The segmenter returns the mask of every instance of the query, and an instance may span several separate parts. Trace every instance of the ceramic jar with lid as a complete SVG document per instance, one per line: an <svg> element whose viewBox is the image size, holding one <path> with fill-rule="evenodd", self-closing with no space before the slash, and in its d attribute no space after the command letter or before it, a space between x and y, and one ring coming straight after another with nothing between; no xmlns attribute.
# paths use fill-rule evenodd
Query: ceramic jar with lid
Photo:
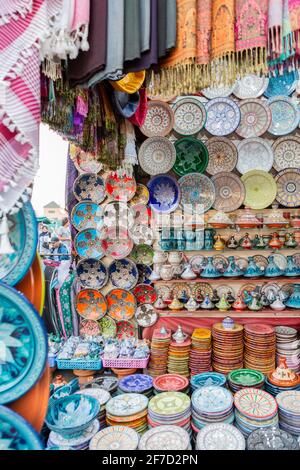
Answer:
<svg viewBox="0 0 300 470"><path fill-rule="evenodd" d="M256 216L252 211L250 208L245 208L245 210L240 214L242 215L238 216L235 222L235 225L239 226L241 228L251 228L258 227L262 225L262 223Z"/></svg>

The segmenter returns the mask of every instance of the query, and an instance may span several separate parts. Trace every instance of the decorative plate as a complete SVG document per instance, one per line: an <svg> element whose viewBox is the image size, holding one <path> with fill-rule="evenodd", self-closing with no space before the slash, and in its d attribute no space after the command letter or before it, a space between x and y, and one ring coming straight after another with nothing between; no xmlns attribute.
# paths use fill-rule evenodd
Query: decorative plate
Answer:
<svg viewBox="0 0 300 470"><path fill-rule="evenodd" d="M140 284L151 284L152 280L148 278L151 276L152 272L152 270L150 266L148 266L141 264L137 264L138 272L139 273L138 282Z"/></svg>
<svg viewBox="0 0 300 470"><path fill-rule="evenodd" d="M197 274L198 274L203 270L207 263L207 258L202 255L194 255L194 256L190 258L190 265L193 271Z"/></svg>
<svg viewBox="0 0 300 470"><path fill-rule="evenodd" d="M231 172L235 167L237 162L238 154L237 149L235 145L232 141L227 138L219 137L213 137L206 142L206 146L208 151L209 156L209 160L208 165L206 170L208 174L213 175L222 172Z"/></svg>
<svg viewBox="0 0 300 470"><path fill-rule="evenodd" d="M136 309L136 300L133 294L127 290L121 289L113 289L108 293L106 297L108 308L108 314L115 320L126 320L130 319L134 316Z"/></svg>
<svg viewBox="0 0 300 470"><path fill-rule="evenodd" d="M150 226L144 225L135 225L134 227L130 229L129 233L131 238L136 245L144 244L148 245L152 245L154 240L154 235L153 231Z"/></svg>
<svg viewBox="0 0 300 470"><path fill-rule="evenodd" d="M277 186L275 181L271 174L263 171L256 170L252 170L244 174L241 179L245 186L246 194L244 202L245 206L249 207L252 209L259 210L264 209L272 204L276 196L277 190Z"/></svg>
<svg viewBox="0 0 300 470"><path fill-rule="evenodd" d="M215 189L214 185L210 179L206 176L198 173L190 173L180 178L178 182L180 187L181 195L181 204L186 212L190 214L202 214L208 211L213 205L215 201Z"/></svg>
<svg viewBox="0 0 300 470"><path fill-rule="evenodd" d="M277 411L277 404L275 399L268 393L260 389L250 388L244 388L235 393L234 398L234 403L238 411L242 414L248 417L256 419L265 419L273 417Z"/></svg>
<svg viewBox="0 0 300 470"><path fill-rule="evenodd" d="M271 292L275 298L278 296L280 290L280 286L275 283L266 283L268 284L263 285L261 289L261 293L266 295L268 297ZM253 287L255 287L254 285Z"/></svg>
<svg viewBox="0 0 300 470"><path fill-rule="evenodd" d="M74 207L71 214L71 222L75 229L79 231L82 230L93 228L97 229L102 228L103 224L103 212L101 206L95 203L91 202L87 202L83 201L85 202L80 202L76 205Z"/></svg>
<svg viewBox="0 0 300 470"><path fill-rule="evenodd" d="M258 137L264 134L268 129L271 123L272 117L271 112L269 108L264 101L256 99L248 99L250 100L245 100L240 103L241 121L239 126L236 131L239 136L245 138Z"/></svg>
<svg viewBox="0 0 300 470"><path fill-rule="evenodd" d="M181 135L193 135L199 132L203 127L206 121L206 110L204 105L198 100L192 97L184 97L177 101L173 108L174 116L174 131Z"/></svg>
<svg viewBox="0 0 300 470"><path fill-rule="evenodd" d="M118 260L119 259L126 258L131 252L133 248L133 242L129 236L129 233L127 229L123 227L115 226L117 227L111 227L107 229L105 238L102 242L102 248L106 256L110 256L114 259Z"/></svg>
<svg viewBox="0 0 300 470"><path fill-rule="evenodd" d="M134 218L134 214L131 207L124 203L120 202L111 202L105 206L103 215L104 225L107 227L113 227L120 226L129 228L133 227L135 222Z"/></svg>
<svg viewBox="0 0 300 470"><path fill-rule="evenodd" d="M210 297L214 296L213 295L213 289L209 283L202 282L198 282L194 284L192 288L192 295L196 297L197 298L200 294L206 296L204 295L208 295Z"/></svg>
<svg viewBox="0 0 300 470"><path fill-rule="evenodd" d="M276 400L279 407L281 409L286 412L297 415L300 415L300 391L292 390L288 390L290 391L284 391L280 393L276 396Z"/></svg>
<svg viewBox="0 0 300 470"><path fill-rule="evenodd" d="M99 291L92 289L86 289L79 292L76 297L76 309L79 315L83 318L87 320L98 320L105 316L107 312L107 304L105 298Z"/></svg>
<svg viewBox="0 0 300 470"><path fill-rule="evenodd" d="M140 129L143 134L148 137L159 136L163 137L169 134L173 128L174 122L174 115L171 107L166 103L162 101L149 101L148 104L146 117L145 121L143 125Z"/></svg>
<svg viewBox="0 0 300 470"><path fill-rule="evenodd" d="M173 167L173 170L177 175L182 176L195 172L196 173L204 173L207 167L208 163L208 152L206 147L203 142L192 137L186 137L176 141L174 145L176 150L176 161Z"/></svg>
<svg viewBox="0 0 300 470"><path fill-rule="evenodd" d="M77 265L76 270L77 276L79 280L82 287L84 288L97 289L101 289L107 284L108 280L108 272L106 267L101 261L94 259L86 259L81 261Z"/></svg>
<svg viewBox="0 0 300 470"><path fill-rule="evenodd" d="M156 323L158 319L158 315L154 308L151 304L143 304L138 307L137 308L135 315L136 322L137 322L139 326L144 327L144 328L152 326Z"/></svg>
<svg viewBox="0 0 300 470"><path fill-rule="evenodd" d="M242 433L236 428L232 425L224 423L218 423L214 424L208 424L198 433L196 446L197 450L245 450L246 444L245 439Z"/></svg>
<svg viewBox="0 0 300 470"><path fill-rule="evenodd" d="M130 205L134 205L141 204L147 205L149 201L149 193L148 189L145 185L138 183L136 187L136 192L134 196L130 201Z"/></svg>
<svg viewBox="0 0 300 470"><path fill-rule="evenodd" d="M84 201L89 201L97 203L101 203L106 197L105 190L105 184L103 178L95 174L83 174L78 177L74 182L73 191L76 198L79 202Z"/></svg>
<svg viewBox="0 0 300 470"><path fill-rule="evenodd" d="M187 388L189 384L189 380L186 378L178 374L166 374L158 376L154 379L153 384L154 388L162 392L171 391L178 391L182 390L187 389Z"/></svg>
<svg viewBox="0 0 300 470"><path fill-rule="evenodd" d="M116 335L119 340L121 340L134 337L135 335L135 327L133 323L129 321L125 320L121 320L116 322Z"/></svg>
<svg viewBox="0 0 300 470"><path fill-rule="evenodd" d="M280 429L276 426L272 427L264 428L257 429L250 434L247 439L247 449L250 450L299 450L299 444L296 438L290 434Z"/></svg>
<svg viewBox="0 0 300 470"><path fill-rule="evenodd" d="M152 213L150 207L146 206L143 204L136 204L138 205L133 205L131 206L134 213L135 220L135 224L140 225L150 225Z"/></svg>
<svg viewBox="0 0 300 470"><path fill-rule="evenodd" d="M244 387L251 387L257 384L262 383L263 383L265 379L263 374L261 372L249 369L238 369L240 370L235 370L229 373L228 376L228 381L229 381L235 384L240 385Z"/></svg>
<svg viewBox="0 0 300 470"><path fill-rule="evenodd" d="M19 415L12 410L4 406L0 406L0 434L1 436L0 447L2 451L7 450L17 451L40 450L44 450L38 434L30 425L30 424Z"/></svg>
<svg viewBox="0 0 300 470"><path fill-rule="evenodd" d="M229 263L228 259L225 256L221 255L214 255L213 258L213 265L222 273L224 273L227 268L229 264Z"/></svg>
<svg viewBox="0 0 300 470"><path fill-rule="evenodd" d="M97 160L97 158L94 154L90 152L86 152L75 146L72 143L70 146L70 156L75 166L79 173L92 173L96 174L100 172L103 166L101 162Z"/></svg>
<svg viewBox="0 0 300 470"><path fill-rule="evenodd" d="M235 84L234 84L230 86L226 85L222 85L217 87L210 87L202 89L201 92L203 96L210 100L217 98L228 97L231 95L235 87Z"/></svg>
<svg viewBox="0 0 300 470"><path fill-rule="evenodd" d="M274 259L275 264L283 271L285 271L287 267L287 259L283 254L279 253L272 253L272 255Z"/></svg>
<svg viewBox="0 0 300 470"><path fill-rule="evenodd" d="M263 76L261 77L257 75L253 74L249 74L238 80L237 81L233 91L233 94L238 98L242 100L245 99L253 99L257 98L263 94L267 88L269 82L269 78Z"/></svg>
<svg viewBox="0 0 300 470"><path fill-rule="evenodd" d="M149 400L145 395L133 393L126 394L120 395L114 397L107 403L106 408L106 412L110 415L118 417L127 417L135 415L140 413L146 409L148 405Z"/></svg>
<svg viewBox="0 0 300 470"><path fill-rule="evenodd" d="M134 288L138 282L139 273L136 264L132 261L128 259L122 259L113 261L110 265L108 270L111 282L114 287L123 289L130 290Z"/></svg>
<svg viewBox="0 0 300 470"><path fill-rule="evenodd" d="M291 133L298 127L299 123L299 111L296 105L292 99L282 96L277 96L279 97L272 98L268 101L269 105L272 115L272 122L269 128L269 133L278 136L285 135Z"/></svg>
<svg viewBox="0 0 300 470"><path fill-rule="evenodd" d="M233 399L232 395L230 391L222 387L216 386L206 386L198 389L193 393L192 398L192 404L194 408L200 412L210 413L211 412L216 413L220 413L229 409L233 406Z"/></svg>
<svg viewBox="0 0 300 470"><path fill-rule="evenodd" d="M13 254L0 254L0 280L9 285L14 285L18 283L24 278L32 263L36 254L38 239L37 223L31 203L27 202L19 211L18 213L7 217L9 233L9 240L13 250Z"/></svg>
<svg viewBox="0 0 300 470"><path fill-rule="evenodd" d="M94 436L90 442L89 447L91 451L96 451L103 450L107 451L112 450L136 450L138 446L139 440L139 434L135 430L130 428L126 426L110 426L102 430Z"/></svg>
<svg viewBox="0 0 300 470"><path fill-rule="evenodd" d="M74 242L74 247L79 257L83 259L87 258L100 259L104 256L103 247L102 249L102 244L104 233L99 231L95 229L88 229L80 232L76 235Z"/></svg>
<svg viewBox="0 0 300 470"><path fill-rule="evenodd" d="M191 286L190 286L185 282L184 281L180 282L172 283L171 285L173 297L177 297L179 299L183 297L183 295L190 297L191 293Z"/></svg>
<svg viewBox="0 0 300 470"><path fill-rule="evenodd" d="M279 203L285 207L296 207L300 205L300 169L296 168L289 168L279 172L275 179L277 184L277 194L276 199Z"/></svg>
<svg viewBox="0 0 300 470"><path fill-rule="evenodd" d="M160 284L162 285L156 285L155 287L156 293L157 291L158 296L162 297L163 300L167 300L170 299L172 293L172 289L169 285L165 284Z"/></svg>
<svg viewBox="0 0 300 470"><path fill-rule="evenodd" d="M223 285L218 285L216 289L218 295L221 299L222 295L226 295L230 292L231 296L232 294L234 298L235 297L235 293L232 287L229 285L221 284Z"/></svg>
<svg viewBox="0 0 300 470"><path fill-rule="evenodd" d="M136 192L136 182L134 177L125 174L120 177L117 172L113 171L107 177L105 183L105 190L110 199L114 201L127 202L131 200L134 196Z"/></svg>
<svg viewBox="0 0 300 470"><path fill-rule="evenodd" d="M134 374L123 378L119 381L119 387L123 392L130 393L142 393L152 388L153 384L153 380L151 376L144 374Z"/></svg>
<svg viewBox="0 0 300 470"><path fill-rule="evenodd" d="M100 327L97 321L91 320L86 320L84 319L80 321L79 330L80 336L99 336L101 333Z"/></svg>
<svg viewBox="0 0 300 470"><path fill-rule="evenodd" d="M157 299L157 294L155 290L152 286L145 284L139 284L134 288L133 293L135 295L136 299L139 304L153 304Z"/></svg>
<svg viewBox="0 0 300 470"><path fill-rule="evenodd" d="M297 70L288 72L290 71L285 70L283 74L278 74L275 76L271 76L269 80L269 84L264 94L268 98L272 98L276 96L290 96L296 89L297 83L299 76Z"/></svg>
<svg viewBox="0 0 300 470"><path fill-rule="evenodd" d="M273 165L276 171L280 171L289 168L300 168L300 138L295 136L289 136L287 137L282 137L274 141L273 145L274 159L274 163Z"/></svg>
<svg viewBox="0 0 300 470"><path fill-rule="evenodd" d="M101 329L101 335L106 339L110 338L114 338L116 335L117 329L115 321L110 317L107 314L106 316L101 319L100 318L99 325Z"/></svg>
<svg viewBox="0 0 300 470"><path fill-rule="evenodd" d="M217 136L224 136L228 135L232 133L236 130L240 123L241 115L240 110L238 106L233 100L226 98L216 98L206 103L207 119L205 129L211 134Z"/></svg>
<svg viewBox="0 0 300 470"><path fill-rule="evenodd" d="M175 179L168 175L161 174L153 177L148 183L148 187L150 194L150 205L153 211L160 213L170 213L176 210L179 204L181 195L179 185Z"/></svg>
<svg viewBox="0 0 300 470"><path fill-rule="evenodd" d="M252 170L259 170L268 172L272 169L274 159L273 152L272 148L268 141L261 138L251 138L240 141L238 145L238 157L237 170L242 174L246 173Z"/></svg>
<svg viewBox="0 0 300 470"><path fill-rule="evenodd" d="M138 157L140 165L144 172L152 176L157 175L163 173L168 173L172 168L175 162L176 158L176 151L174 145L167 138L163 137L151 137L143 142L139 150Z"/></svg>
<svg viewBox="0 0 300 470"><path fill-rule="evenodd" d="M25 297L14 289L0 282L0 335L2 355L0 381L0 404L6 404L17 400L30 390L36 383L39 379L45 368L47 357L47 338L42 321L38 313Z"/></svg>
<svg viewBox="0 0 300 470"><path fill-rule="evenodd" d="M52 430L49 436L49 440L52 444L56 446L63 447L67 446L73 450L77 448L81 448L83 446L87 446L90 441L96 434L100 430L100 425L99 420L95 419L90 426L80 433L81 434L71 438L69 437L65 437L53 431Z"/></svg>
<svg viewBox="0 0 300 470"><path fill-rule="evenodd" d="M131 254L131 258L138 264L143 264L147 266L151 266L153 263L153 259L154 253L153 248L148 245L144 244L140 245L136 245L133 250Z"/></svg>
<svg viewBox="0 0 300 470"><path fill-rule="evenodd" d="M179 392L166 392L157 395L150 400L148 408L149 411L163 417L165 416L172 415L180 414L186 412L190 407L190 399L185 393Z"/></svg>
<svg viewBox="0 0 300 470"><path fill-rule="evenodd" d="M231 212L236 210L244 203L245 195L245 188L243 183L239 177L233 173L225 172L221 172L212 177L211 181L214 184L216 196L213 206L216 210L226 212Z"/></svg>
<svg viewBox="0 0 300 470"><path fill-rule="evenodd" d="M260 267L266 268L268 264L268 260L265 256L261 255L254 255L253 257L256 264Z"/></svg>
<svg viewBox="0 0 300 470"><path fill-rule="evenodd" d="M186 430L179 427L180 426L166 425L158 426L147 431L141 438L139 445L139 450L172 450L176 451L181 450L188 450L190 443L190 439L189 435Z"/></svg>

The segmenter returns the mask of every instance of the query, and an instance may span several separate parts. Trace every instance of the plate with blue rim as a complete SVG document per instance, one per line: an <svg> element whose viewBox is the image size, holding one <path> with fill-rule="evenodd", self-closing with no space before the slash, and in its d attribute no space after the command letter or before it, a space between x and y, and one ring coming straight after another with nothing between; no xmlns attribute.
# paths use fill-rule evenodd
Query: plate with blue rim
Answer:
<svg viewBox="0 0 300 470"><path fill-rule="evenodd" d="M0 281L12 286L16 285L18 283L24 278L32 263L36 254L38 239L38 235L37 222L34 211L30 202L27 202L16 214L7 216L10 243L13 249L13 254L0 254Z"/></svg>
<svg viewBox="0 0 300 470"><path fill-rule="evenodd" d="M176 179L166 174L162 174L152 177L148 183L148 187L150 195L150 205L153 211L160 213L169 213L174 212L177 208L179 204L181 195L180 188Z"/></svg>
<svg viewBox="0 0 300 470"><path fill-rule="evenodd" d="M77 265L76 270L77 276L83 288L97 289L101 289L107 284L108 280L108 271L106 267L100 260L90 258L88 259L84 259L80 261Z"/></svg>
<svg viewBox="0 0 300 470"><path fill-rule="evenodd" d="M87 229L80 232L76 235L74 243L74 247L78 256L82 259L88 258L99 259L103 258L104 254L104 249L103 251L102 243L104 236L104 231L91 228L92 229Z"/></svg>
<svg viewBox="0 0 300 470"><path fill-rule="evenodd" d="M85 229L94 228L98 229L102 227L104 223L103 216L103 211L100 205L89 201L83 201L76 204L72 210L71 216L71 220L72 224L76 230L80 231Z"/></svg>
<svg viewBox="0 0 300 470"><path fill-rule="evenodd" d="M0 406L0 450L42 450L44 449L37 433L28 422L14 411L4 406Z"/></svg>
<svg viewBox="0 0 300 470"><path fill-rule="evenodd" d="M108 270L111 282L114 287L130 290L134 288L137 284L139 275L138 270L136 265L133 261L126 258L121 259L113 261L110 265Z"/></svg>
<svg viewBox="0 0 300 470"><path fill-rule="evenodd" d="M139 275L138 282L138 284L150 284L153 282L148 278L151 276L152 272L152 270L150 266L147 266L142 264L138 264L137 266Z"/></svg>
<svg viewBox="0 0 300 470"><path fill-rule="evenodd" d="M285 96L289 96L296 90L297 82L299 78L298 70L290 71L285 70L283 74L276 73L276 75L269 78L269 83L267 88L264 94L267 98L272 98L280 95Z"/></svg>
<svg viewBox="0 0 300 470"><path fill-rule="evenodd" d="M193 376L191 379L190 383L192 388L195 389L208 386L223 386L225 385L227 380L225 375L221 374L222 373L210 372L205 372Z"/></svg>
<svg viewBox="0 0 300 470"><path fill-rule="evenodd" d="M48 344L46 332L44 328L43 322L38 313L23 295L10 286L0 283L0 332L1 356L6 359L0 363L0 404L6 404L17 400L30 390L40 378L44 370L47 359Z"/></svg>

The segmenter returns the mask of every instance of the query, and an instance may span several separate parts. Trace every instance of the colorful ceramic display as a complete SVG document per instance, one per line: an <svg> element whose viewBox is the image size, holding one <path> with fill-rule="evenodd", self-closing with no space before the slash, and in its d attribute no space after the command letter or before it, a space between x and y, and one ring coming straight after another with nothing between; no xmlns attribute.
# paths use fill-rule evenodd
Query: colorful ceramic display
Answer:
<svg viewBox="0 0 300 470"><path fill-rule="evenodd" d="M174 123L174 115L171 107L166 103L162 101L158 101L150 100L147 105L147 111L146 118L143 124L140 129L143 134L147 137L156 137L158 136L163 137L169 134L173 127Z"/></svg>
<svg viewBox="0 0 300 470"><path fill-rule="evenodd" d="M208 165L206 170L208 174L213 175L222 172L231 172L235 167L237 162L238 154L237 149L235 145L232 141L227 138L223 137L212 137L206 141L206 145L208 152L209 156L209 160Z"/></svg>
<svg viewBox="0 0 300 470"><path fill-rule="evenodd" d="M297 70L288 71L286 70L281 74L278 73L274 76L273 74L269 79L269 83L267 88L264 93L267 98L270 98L282 95L283 96L289 96L295 91L299 77Z"/></svg>
<svg viewBox="0 0 300 470"><path fill-rule="evenodd" d="M98 320L105 316L107 312L107 304L104 296L98 291L94 289L87 289L80 291L77 295L75 305L77 311L80 316L85 319L90 320Z"/></svg>
<svg viewBox="0 0 300 470"><path fill-rule="evenodd" d="M106 196L105 191L105 183L102 177L96 174L90 174L83 174L78 177L74 182L73 191L76 198L79 202L84 201L89 201L94 202L99 204L104 200Z"/></svg>
<svg viewBox="0 0 300 470"><path fill-rule="evenodd" d="M1 451L8 450L17 451L44 450L38 434L22 417L7 407L0 406L0 423L1 445Z"/></svg>
<svg viewBox="0 0 300 470"><path fill-rule="evenodd" d="M249 207L256 210L264 209L272 204L276 196L277 190L277 186L275 181L271 174L264 171L257 170L253 170L244 174L241 179L245 186L246 194L244 204Z"/></svg>
<svg viewBox="0 0 300 470"><path fill-rule="evenodd" d="M108 314L115 320L127 320L131 319L134 315L136 310L136 299L132 293L124 289L113 289L108 293L106 297L108 308Z"/></svg>
<svg viewBox="0 0 300 470"><path fill-rule="evenodd" d="M125 258L130 254L133 248L133 242L130 237L127 228L116 226L118 227L111 227L105 231L105 237L102 242L102 247L103 251L106 256L110 256L114 259L117 260Z"/></svg>
<svg viewBox="0 0 300 470"><path fill-rule="evenodd" d="M139 306L138 306L136 310L135 316L136 322L137 322L139 326L146 328L154 325L158 319L158 315L154 308L151 304L143 304Z"/></svg>
<svg viewBox="0 0 300 470"><path fill-rule="evenodd" d="M256 99L249 99L241 102L240 103L241 121L239 126L236 130L236 132L240 137L245 138L249 138L258 137L264 134L268 129L271 123L272 118L270 110L264 101Z"/></svg>
<svg viewBox="0 0 300 470"><path fill-rule="evenodd" d="M104 255L102 244L104 233L99 231L95 229L87 229L78 233L75 238L74 243L74 247L79 257L83 259L88 258L98 259L97 260L101 259Z"/></svg>
<svg viewBox="0 0 300 470"><path fill-rule="evenodd" d="M95 203L89 202L79 202L73 209L71 215L71 222L75 229L79 231L91 228L100 229L103 225L103 212L101 206Z"/></svg>
<svg viewBox="0 0 300 470"><path fill-rule="evenodd" d="M139 275L138 270L136 264L132 260L126 259L121 259L112 262L109 267L108 271L111 282L114 287L123 289L130 290L134 288L138 282Z"/></svg>
<svg viewBox="0 0 300 470"><path fill-rule="evenodd" d="M300 138L296 136L288 136L286 137L282 137L274 141L273 145L274 159L274 163L273 165L276 171L280 171L289 168L300 168Z"/></svg>
<svg viewBox="0 0 300 470"><path fill-rule="evenodd" d="M148 187L150 194L150 206L154 212L163 213L169 213L175 211L179 204L180 200L180 189L178 184L176 180L168 175L162 174L153 177L148 183Z"/></svg>
<svg viewBox="0 0 300 470"><path fill-rule="evenodd" d="M277 185L277 192L276 199L279 203L285 207L296 207L300 205L300 169L296 168L287 168L287 169L280 171L275 178Z"/></svg>
<svg viewBox="0 0 300 470"><path fill-rule="evenodd" d="M217 174L212 177L212 181L215 187L216 197L214 202L213 207L217 210L225 212L231 212L238 209L244 202L245 196L245 188L243 183L239 177L233 173L226 172L222 172Z"/></svg>
<svg viewBox="0 0 300 470"><path fill-rule="evenodd" d="M175 163L173 167L173 171L179 176L183 176L193 172L200 173L204 173L207 167L208 163L208 152L205 144L201 141L193 137L186 137L176 141L174 145L176 150L176 159Z"/></svg>
<svg viewBox="0 0 300 470"><path fill-rule="evenodd" d="M282 96L278 96L273 98L269 99L268 103L272 114L272 120L271 124L269 128L269 132L273 135L278 136L286 135L293 132L298 126L299 122L299 111L297 106L294 101L290 98Z"/></svg>
<svg viewBox="0 0 300 470"><path fill-rule="evenodd" d="M140 165L144 172L152 176L164 173L168 173L172 168L175 162L176 158L176 151L172 143L167 138L163 137L151 137L144 141L139 150L138 156Z"/></svg>
<svg viewBox="0 0 300 470"><path fill-rule="evenodd" d="M135 194L136 190L136 182L134 177L126 174L119 176L118 172L112 171L107 177L105 181L105 190L108 197L114 201L128 202L132 199Z"/></svg>
<svg viewBox="0 0 300 470"><path fill-rule="evenodd" d="M248 74L238 80L237 81L234 88L233 93L236 97L242 100L247 99L254 99L259 97L264 93L268 86L269 81L268 77L252 74Z"/></svg>
<svg viewBox="0 0 300 470"><path fill-rule="evenodd" d="M198 173L190 173L180 178L178 182L180 187L181 195L181 204L187 213L193 213L202 214L206 212L211 208L214 203L215 199L215 189L213 184L210 179L206 176Z"/></svg>
<svg viewBox="0 0 300 470"><path fill-rule="evenodd" d="M181 135L194 135L200 131L203 127L206 121L206 110L204 106L198 99L191 97L184 97L179 99L176 103L173 108L174 116L174 131Z"/></svg>
<svg viewBox="0 0 300 470"><path fill-rule="evenodd" d="M239 107L233 100L226 98L214 98L207 103L206 102L207 120L205 125L205 129L211 134L217 136L224 136L228 135L232 133L236 130L240 123L241 116Z"/></svg>
<svg viewBox="0 0 300 470"><path fill-rule="evenodd" d="M108 280L108 272L106 267L101 261L94 259L86 259L81 261L77 265L76 270L77 276L79 280L82 287L84 288L99 289L103 288L106 284Z"/></svg>
<svg viewBox="0 0 300 470"><path fill-rule="evenodd" d="M157 294L155 290L152 286L145 284L138 284L133 290L133 294L135 295L136 299L139 304L153 304L157 299Z"/></svg>
<svg viewBox="0 0 300 470"><path fill-rule="evenodd" d="M251 138L240 141L238 145L238 156L237 169L242 175L252 170L259 170L268 172L272 169L274 159L273 152L272 148L268 141L261 138Z"/></svg>

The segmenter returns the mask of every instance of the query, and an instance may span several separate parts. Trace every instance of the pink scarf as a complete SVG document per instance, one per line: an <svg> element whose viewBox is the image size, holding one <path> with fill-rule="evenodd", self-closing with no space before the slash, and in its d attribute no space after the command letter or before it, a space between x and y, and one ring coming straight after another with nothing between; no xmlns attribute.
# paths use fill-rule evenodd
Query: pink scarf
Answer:
<svg viewBox="0 0 300 470"><path fill-rule="evenodd" d="M13 20L17 20L21 17L24 18L28 13L32 11L33 0L0 0L0 25L6 24Z"/></svg>
<svg viewBox="0 0 300 470"><path fill-rule="evenodd" d="M291 29L293 34L294 44L297 56L299 56L300 54L300 0L288 0L288 3L290 18Z"/></svg>

